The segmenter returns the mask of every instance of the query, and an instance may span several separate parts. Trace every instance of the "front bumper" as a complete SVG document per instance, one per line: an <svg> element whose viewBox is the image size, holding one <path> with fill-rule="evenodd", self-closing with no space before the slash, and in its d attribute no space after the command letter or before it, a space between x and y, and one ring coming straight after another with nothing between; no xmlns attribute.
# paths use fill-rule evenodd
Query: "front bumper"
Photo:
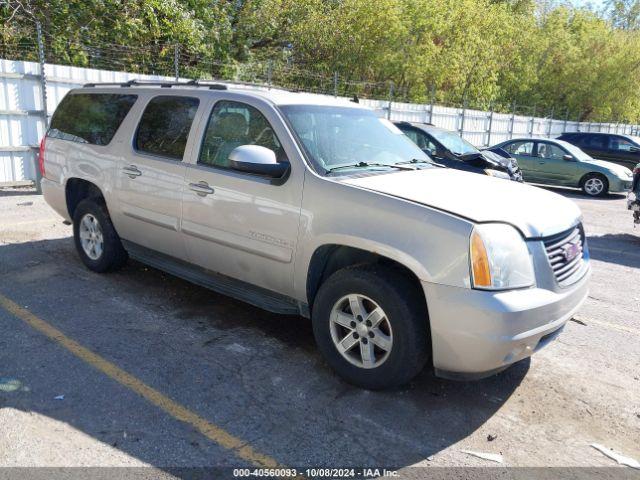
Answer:
<svg viewBox="0 0 640 480"><path fill-rule="evenodd" d="M616 193L627 192L631 189L632 185L632 178L626 179L615 178L609 180L609 192Z"/></svg>
<svg viewBox="0 0 640 480"><path fill-rule="evenodd" d="M431 329L434 367L437 375L448 378L463 379L481 378L500 371L514 363L530 356L558 335L565 324L575 313L587 297L590 273L589 269L580 280L569 287L553 291L541 288L535 288L498 292L483 291L424 282L423 286L427 300Z"/></svg>

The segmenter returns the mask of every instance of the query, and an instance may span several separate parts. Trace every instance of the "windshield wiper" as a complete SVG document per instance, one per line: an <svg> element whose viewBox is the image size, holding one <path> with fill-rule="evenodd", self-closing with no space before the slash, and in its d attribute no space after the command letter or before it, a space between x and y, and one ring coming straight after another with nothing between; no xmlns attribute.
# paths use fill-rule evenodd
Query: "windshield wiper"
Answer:
<svg viewBox="0 0 640 480"><path fill-rule="evenodd" d="M354 168L375 167L381 166L382 167L396 168L402 170L416 170L413 167L396 164L375 163L363 162L358 162L360 163L352 164L342 165L334 167L327 169L326 173L330 173L337 170L342 169Z"/></svg>
<svg viewBox="0 0 640 480"><path fill-rule="evenodd" d="M398 166L400 166L409 164L428 163L426 164L440 165L434 160L430 158L426 159L413 159L408 161L400 162L393 165Z"/></svg>

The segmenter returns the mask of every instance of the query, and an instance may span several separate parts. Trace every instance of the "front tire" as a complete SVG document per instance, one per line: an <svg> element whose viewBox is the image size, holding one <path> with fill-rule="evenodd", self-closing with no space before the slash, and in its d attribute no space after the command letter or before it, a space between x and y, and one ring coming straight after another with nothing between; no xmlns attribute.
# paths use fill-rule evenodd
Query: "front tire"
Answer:
<svg viewBox="0 0 640 480"><path fill-rule="evenodd" d="M313 305L312 320L315 339L321 352L331 367L348 382L357 386L373 390L396 387L407 383L421 371L429 357L430 343L426 305L419 288L404 275L392 269L387 269L377 265L344 268L334 273L321 285Z"/></svg>
<svg viewBox="0 0 640 480"><path fill-rule="evenodd" d="M580 185L582 190L585 195L593 197L603 196L608 193L609 185L607 178L603 175L596 173L586 174L582 180Z"/></svg>
<svg viewBox="0 0 640 480"><path fill-rule="evenodd" d="M90 270L101 273L119 269L126 263L128 256L112 223L105 205L93 199L85 199L80 202L75 210L73 218L73 226L75 245L81 260Z"/></svg>

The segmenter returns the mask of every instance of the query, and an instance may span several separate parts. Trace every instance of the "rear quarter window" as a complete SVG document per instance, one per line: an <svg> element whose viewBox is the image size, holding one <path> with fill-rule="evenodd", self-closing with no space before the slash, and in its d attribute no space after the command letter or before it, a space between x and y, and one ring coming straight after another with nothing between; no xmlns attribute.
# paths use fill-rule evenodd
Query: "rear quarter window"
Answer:
<svg viewBox="0 0 640 480"><path fill-rule="evenodd" d="M54 114L47 136L65 140L103 146L109 144L123 120L137 99L137 95L89 93L68 94L59 105Z"/></svg>

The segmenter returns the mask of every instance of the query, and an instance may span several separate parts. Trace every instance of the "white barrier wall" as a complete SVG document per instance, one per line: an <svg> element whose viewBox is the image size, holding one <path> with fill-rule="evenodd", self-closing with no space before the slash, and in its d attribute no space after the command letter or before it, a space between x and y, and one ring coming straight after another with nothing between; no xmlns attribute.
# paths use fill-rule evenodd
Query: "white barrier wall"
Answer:
<svg viewBox="0 0 640 480"><path fill-rule="evenodd" d="M35 180L37 149L44 130L44 113L42 99L42 83L38 64L33 62L0 60L0 185L18 184ZM555 137L566 131L581 131L631 133L638 129L635 125L584 123L490 112L433 105L393 102L389 112L389 102L384 100L371 100L361 99L361 104L373 108L381 116L400 121L430 122L437 126L460 133L475 146L482 147L495 144L514 137L547 136ZM60 101L69 90L91 82L125 82L132 79L159 80L175 80L171 77L147 75L47 64L45 70L47 81L47 110L49 118Z"/></svg>

